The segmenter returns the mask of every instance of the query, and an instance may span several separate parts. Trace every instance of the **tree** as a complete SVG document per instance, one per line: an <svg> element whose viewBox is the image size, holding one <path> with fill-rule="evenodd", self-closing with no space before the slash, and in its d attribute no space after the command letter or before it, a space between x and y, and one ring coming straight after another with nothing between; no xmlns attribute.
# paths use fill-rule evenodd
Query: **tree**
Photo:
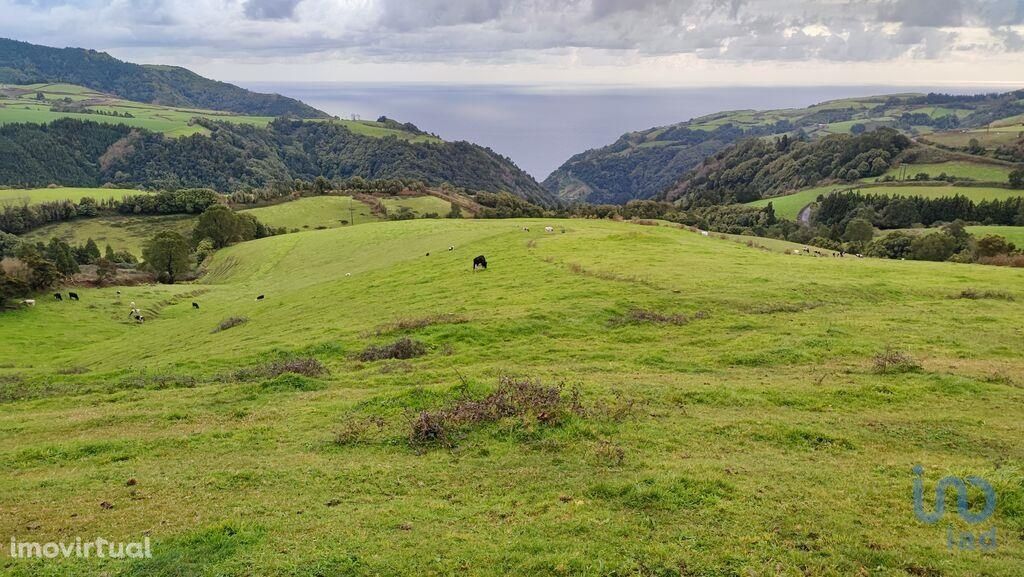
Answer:
<svg viewBox="0 0 1024 577"><path fill-rule="evenodd" d="M971 154L978 155L982 155L985 153L985 149L980 143L977 138L971 138L968 143L967 152Z"/></svg>
<svg viewBox="0 0 1024 577"><path fill-rule="evenodd" d="M867 242L871 241L874 235L874 228L869 220L860 218L856 218L849 221L846 226L842 239L848 242Z"/></svg>
<svg viewBox="0 0 1024 577"><path fill-rule="evenodd" d="M943 232L937 232L916 237L912 242L910 255L912 259L916 260L935 261L944 261L949 259L956 251L956 240L951 236Z"/></svg>
<svg viewBox="0 0 1024 577"><path fill-rule="evenodd" d="M96 261L97 268L96 275L97 273L98 280L101 285L105 284L117 276L117 268L113 261L105 258L102 258Z"/></svg>
<svg viewBox="0 0 1024 577"><path fill-rule="evenodd" d="M113 262L117 260L114 252L110 244L106 244L104 254L105 259Z"/></svg>
<svg viewBox="0 0 1024 577"><path fill-rule="evenodd" d="M7 275L3 268L0 268L0 306L3 306L7 300L27 296L28 292L28 286L22 281L15 277Z"/></svg>
<svg viewBox="0 0 1024 577"><path fill-rule="evenodd" d="M448 214L447 213L447 218L453 219L457 219L462 218L462 214L461 209L458 204L452 203L451 208Z"/></svg>
<svg viewBox="0 0 1024 577"><path fill-rule="evenodd" d="M866 130L866 126L861 123L854 123L850 128L851 134L856 135L863 134Z"/></svg>
<svg viewBox="0 0 1024 577"><path fill-rule="evenodd" d="M143 249L143 258L147 265L157 272L159 280L172 285L177 278L191 267L190 246L187 240L181 234L171 231L165 231L159 233L145 243Z"/></svg>
<svg viewBox="0 0 1024 577"><path fill-rule="evenodd" d="M53 236L46 248L46 256L56 267L62 275L69 276L80 272L78 263L75 258L74 253L70 246L65 242Z"/></svg>
<svg viewBox="0 0 1024 577"><path fill-rule="evenodd" d="M1016 189L1024 189L1024 168L1018 168L1010 173L1008 180L1010 187Z"/></svg>
<svg viewBox="0 0 1024 577"><path fill-rule="evenodd" d="M882 258L897 259L905 258L909 255L913 238L905 233L896 231L880 238L876 239L869 244L865 253L869 256Z"/></svg>
<svg viewBox="0 0 1024 577"><path fill-rule="evenodd" d="M84 252L87 256L91 264L96 262L101 256L100 250L94 240L90 237L88 238L84 248Z"/></svg>
<svg viewBox="0 0 1024 577"><path fill-rule="evenodd" d="M225 205L218 204L207 208L199 218L193 233L193 238L196 243L204 239L210 239L216 249L222 248L241 240L242 230L242 223L231 209ZM149 258L143 258L148 262Z"/></svg>
<svg viewBox="0 0 1024 577"><path fill-rule="evenodd" d="M1007 241L1004 237L996 235L987 235L977 241L976 251L978 257L990 257L999 255L1012 253L1016 248L1014 244Z"/></svg>

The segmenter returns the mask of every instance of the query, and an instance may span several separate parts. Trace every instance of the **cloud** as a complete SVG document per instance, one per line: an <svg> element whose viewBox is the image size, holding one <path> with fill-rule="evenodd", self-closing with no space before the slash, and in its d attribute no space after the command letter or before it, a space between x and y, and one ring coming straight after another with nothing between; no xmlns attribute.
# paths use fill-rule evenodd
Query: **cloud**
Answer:
<svg viewBox="0 0 1024 577"><path fill-rule="evenodd" d="M0 0L0 35L47 44L59 37L66 44L117 50L119 54L172 48L195 55L245 59L326 57L373 62L451 62L520 63L567 51L608 51L628 59L690 55L700 60L737 62L790 61L875 62L907 59L938 60L952 54L997 55L1020 51L1024 26L1024 0L601 0L276 0Z"/></svg>
<svg viewBox="0 0 1024 577"><path fill-rule="evenodd" d="M247 0L244 5L244 12L247 17L257 20L274 20L289 19L293 17L295 9L302 0Z"/></svg>

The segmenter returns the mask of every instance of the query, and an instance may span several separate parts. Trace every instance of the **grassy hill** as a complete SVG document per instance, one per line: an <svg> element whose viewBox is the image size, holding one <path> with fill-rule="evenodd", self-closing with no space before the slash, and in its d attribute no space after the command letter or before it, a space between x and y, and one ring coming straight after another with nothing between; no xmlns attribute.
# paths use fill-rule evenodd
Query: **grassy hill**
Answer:
<svg viewBox="0 0 1024 577"><path fill-rule="evenodd" d="M48 225L34 230L23 236L27 239L44 243L54 236L76 246L85 244L91 237L101 249L108 244L116 251L127 250L137 257L141 257L143 243L158 233L168 229L189 236L195 225L196 217L187 215L174 215L172 216L105 216L93 218L82 218L72 221Z"/></svg>
<svg viewBox="0 0 1024 577"><path fill-rule="evenodd" d="M920 196L926 198L939 198L961 195L976 201L1013 198L1024 195L1021 191L1004 188L976 186L928 185L906 185L888 184L851 186L838 184L809 188L787 195L754 201L746 204L762 207L771 202L777 216L789 219L796 219L800 211L808 205L814 203L819 196L835 191L858 190L865 194L873 194L895 196Z"/></svg>
<svg viewBox="0 0 1024 577"><path fill-rule="evenodd" d="M971 226L967 228L968 232L975 235L979 238L988 235L995 235L1005 237L1008 241L1013 242L1018 248L1024 248L1024 226Z"/></svg>
<svg viewBox="0 0 1024 577"><path fill-rule="evenodd" d="M674 228L599 221L417 220L305 232L236 245L215 255L207 276L198 284L110 289L81 289L81 303L42 301L34 308L5 312L0 327L0 430L9 441L0 450L0 533L43 542L74 534L117 540L152 539L154 558L137 562L89 559L44 564L7 559L4 570L15 575L528 574L653 574L746 575L769 567L796 574L946 575L1014 574L1024 551L1017 536L1024 528L1024 425L1013 408L1024 402L1024 364L1019 354L1023 270L953 264L786 256ZM927 493L947 474L983 476L995 487L998 548L983 554L950 554L944 526L917 522L912 499L913 465L924 465ZM566 385L560 411L472 421L450 431L452 446L410 445L411 424L420 413L488 396L502 374ZM362 361L354 358L369 345L388 344L402 335L424 342L427 355L404 360ZM267 365L292 355L317 358L330 372L317 377L269 376ZM911 355L921 368L879 373L873 368L888 346ZM1009 295L1017 300L952 298L967 289ZM148 316L144 326L127 320L127 301L136 301ZM211 331L231 315L249 320L222 333ZM469 261L486 254L491 269L473 273ZM578 387L580 411L568 400L571 387Z"/></svg>
<svg viewBox="0 0 1024 577"><path fill-rule="evenodd" d="M543 185L563 200L574 201L623 203L636 198L645 199L659 196L708 157L743 139L803 134L813 139L835 134L846 134L883 127L895 128L909 135L948 146L965 146L976 136L990 150L1016 142L1022 129L1020 119L1024 109L1020 92L998 95L960 96L935 94L899 94L837 100L799 109L725 111L675 124L625 134L608 146L583 152L571 158L545 180Z"/></svg>
<svg viewBox="0 0 1024 577"><path fill-rule="evenodd" d="M145 194L145 191L130 189L98 188L68 187L57 187L53 188L25 189L0 189L0 206L7 204L37 204L57 201L70 200L77 202L85 197L90 197L98 201L109 199L122 199L131 195Z"/></svg>
<svg viewBox="0 0 1024 577"><path fill-rule="evenodd" d="M77 48L53 48L0 38L0 83L17 84L52 83L67 83L118 96L128 100L177 107L201 108L261 116L294 116L304 118L324 118L328 115L299 101L276 94L259 94L233 85L204 78L184 68L168 66L139 65L118 60L105 53Z"/></svg>
<svg viewBox="0 0 1024 577"><path fill-rule="evenodd" d="M266 127L274 117L245 115L209 110L165 106L135 102L76 85L43 83L28 85L0 85L0 124L25 123L43 124L66 118L113 124L122 124L163 134L170 137L189 136L195 134L209 134L209 129L193 121L197 118ZM344 126L356 134L381 138L391 136L407 141L440 143L441 139L431 135L407 130L395 125L375 121L324 119L325 121Z"/></svg>

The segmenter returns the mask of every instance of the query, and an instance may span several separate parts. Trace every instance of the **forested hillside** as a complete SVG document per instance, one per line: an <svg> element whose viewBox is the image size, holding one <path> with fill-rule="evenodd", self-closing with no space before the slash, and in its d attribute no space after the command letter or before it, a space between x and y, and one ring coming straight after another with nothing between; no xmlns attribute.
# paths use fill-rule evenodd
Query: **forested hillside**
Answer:
<svg viewBox="0 0 1024 577"><path fill-rule="evenodd" d="M679 200L684 207L748 202L816 184L824 180L855 182L864 177L880 176L888 170L897 156L912 144L907 137L892 129L882 128L858 136L832 135L819 140L791 139L787 135L774 139L749 139L706 159L700 167L688 173L664 194L665 200Z"/></svg>
<svg viewBox="0 0 1024 577"><path fill-rule="evenodd" d="M614 144L574 155L544 181L545 188L564 200L598 203L624 203L630 200L659 197L688 171L696 167L706 158L746 138L788 134L793 139L819 139L835 134L859 134L886 127L923 139L934 140L937 145L958 149L973 145L975 152L1011 160L1014 153L1011 139L1023 130L1024 90L1010 93L973 95L917 94L889 95L831 101L801 109L727 111L693 119L682 123L624 134Z"/></svg>
<svg viewBox="0 0 1024 577"><path fill-rule="evenodd" d="M103 52L76 48L53 48L0 38L0 83L19 84L52 83L67 83L79 85L134 101L172 106L212 109L261 116L278 116L287 115L305 118L326 118L327 114L297 100L276 94L256 93L231 84L207 79L184 68L169 66L140 65L121 61Z"/></svg>
<svg viewBox="0 0 1024 577"><path fill-rule="evenodd" d="M22 186L46 186L53 183L69 186L131 185L170 190L181 188L211 188L223 192L322 177L333 179L357 176L369 179L413 178L434 185L446 182L470 190L498 192L506 191L536 203L550 204L554 201L538 183L508 160L488 149L464 142L413 142L393 137L379 138L355 133L339 123L277 119L266 128L196 119L210 134L173 138L147 131L75 120L60 120L47 125L8 125L0 128L0 183Z"/></svg>

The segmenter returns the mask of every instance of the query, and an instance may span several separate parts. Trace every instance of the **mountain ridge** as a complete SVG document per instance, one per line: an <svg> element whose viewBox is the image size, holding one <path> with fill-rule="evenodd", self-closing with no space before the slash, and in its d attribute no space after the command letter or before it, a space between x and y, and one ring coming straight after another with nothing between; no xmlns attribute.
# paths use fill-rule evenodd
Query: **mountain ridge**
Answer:
<svg viewBox="0 0 1024 577"><path fill-rule="evenodd" d="M330 115L295 99L277 94L266 94L254 92L229 83L209 79L183 67L163 65L144 65L122 61L104 52L81 48L57 48L33 44L6 38L0 38L0 83L16 84L65 83L75 84L138 102L162 105L199 108L263 116L294 116L302 118L326 118Z"/></svg>

